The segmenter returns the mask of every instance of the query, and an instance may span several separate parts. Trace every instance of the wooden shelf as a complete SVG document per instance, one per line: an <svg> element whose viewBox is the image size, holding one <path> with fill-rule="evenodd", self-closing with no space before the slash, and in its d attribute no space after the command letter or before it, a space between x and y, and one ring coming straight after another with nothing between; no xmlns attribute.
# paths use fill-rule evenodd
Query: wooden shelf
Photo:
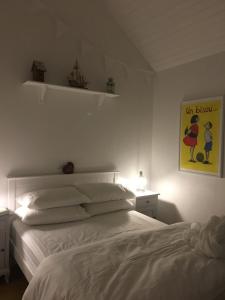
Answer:
<svg viewBox="0 0 225 300"><path fill-rule="evenodd" d="M44 100L47 90L50 89L62 91L69 92L77 94L95 95L101 97L101 99L108 98L115 98L119 96L118 94L113 94L102 92L89 90L87 89L77 88L73 87L56 85L45 83L34 81L27 81L23 83L23 86L30 87L36 87L40 88L40 102L44 102Z"/></svg>

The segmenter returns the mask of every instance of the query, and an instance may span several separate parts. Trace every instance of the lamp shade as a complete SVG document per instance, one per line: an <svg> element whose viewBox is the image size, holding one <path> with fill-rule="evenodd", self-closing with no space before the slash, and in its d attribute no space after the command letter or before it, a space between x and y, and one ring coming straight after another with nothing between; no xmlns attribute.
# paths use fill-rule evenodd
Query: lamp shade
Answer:
<svg viewBox="0 0 225 300"><path fill-rule="evenodd" d="M147 182L146 178L143 176L143 172L141 171L139 171L139 177L137 179L137 191L145 191Z"/></svg>

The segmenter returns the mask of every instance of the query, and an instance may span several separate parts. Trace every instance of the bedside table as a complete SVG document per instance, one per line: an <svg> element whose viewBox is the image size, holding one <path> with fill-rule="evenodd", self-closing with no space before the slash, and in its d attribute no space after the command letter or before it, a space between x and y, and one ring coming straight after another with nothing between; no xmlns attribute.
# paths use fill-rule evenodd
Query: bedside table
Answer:
<svg viewBox="0 0 225 300"><path fill-rule="evenodd" d="M155 193L151 191L147 190L145 191L137 191L135 192L136 198L136 209L137 211L146 215L153 218L156 218L157 214L157 210L158 198L159 193Z"/></svg>
<svg viewBox="0 0 225 300"><path fill-rule="evenodd" d="M0 213L0 276L5 276L6 281L8 282L9 276L9 212L7 211L3 212L5 213Z"/></svg>

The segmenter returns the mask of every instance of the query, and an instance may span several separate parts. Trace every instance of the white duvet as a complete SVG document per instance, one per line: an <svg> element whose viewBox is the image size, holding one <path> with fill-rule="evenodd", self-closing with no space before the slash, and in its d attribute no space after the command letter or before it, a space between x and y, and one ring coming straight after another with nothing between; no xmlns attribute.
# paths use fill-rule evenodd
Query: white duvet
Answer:
<svg viewBox="0 0 225 300"><path fill-rule="evenodd" d="M225 290L225 260L208 257L195 246L194 239L191 238L192 233L196 240L199 231L193 230L190 224L181 223L154 230L141 230L124 233L118 236L99 241L51 255L42 262L23 296L23 300L123 300L143 300L147 299L162 300L211 300L222 294Z"/></svg>

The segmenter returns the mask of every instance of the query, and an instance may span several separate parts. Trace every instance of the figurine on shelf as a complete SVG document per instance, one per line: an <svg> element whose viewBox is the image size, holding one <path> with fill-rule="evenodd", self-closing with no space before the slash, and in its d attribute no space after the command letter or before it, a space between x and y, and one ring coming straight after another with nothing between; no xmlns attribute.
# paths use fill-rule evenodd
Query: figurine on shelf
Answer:
<svg viewBox="0 0 225 300"><path fill-rule="evenodd" d="M64 166L63 164L62 170L64 174L73 174L74 172L74 164L71 162L67 162Z"/></svg>
<svg viewBox="0 0 225 300"><path fill-rule="evenodd" d="M43 62L35 60L34 60L32 65L32 69L31 70L33 74L33 80L36 81L40 82L44 82L44 73L47 71Z"/></svg>
<svg viewBox="0 0 225 300"><path fill-rule="evenodd" d="M108 79L108 80L106 84L107 90L106 89L107 93L111 93L114 94L115 92L115 83L112 77L111 77L109 78Z"/></svg>
<svg viewBox="0 0 225 300"><path fill-rule="evenodd" d="M85 76L81 73L78 63L77 59L73 67L73 69L69 76L68 77L69 85L72 87L82 88L87 89L87 85L88 83Z"/></svg>

